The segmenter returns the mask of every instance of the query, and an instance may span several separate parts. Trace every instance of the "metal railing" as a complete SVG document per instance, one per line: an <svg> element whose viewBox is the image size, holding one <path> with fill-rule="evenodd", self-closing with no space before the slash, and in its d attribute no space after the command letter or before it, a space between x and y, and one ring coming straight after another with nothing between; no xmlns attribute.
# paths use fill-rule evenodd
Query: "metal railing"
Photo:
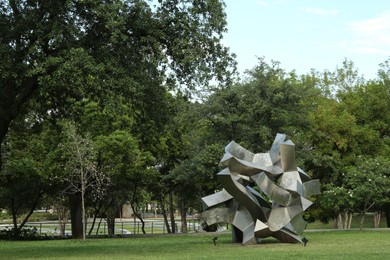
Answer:
<svg viewBox="0 0 390 260"><path fill-rule="evenodd" d="M115 223L114 235L134 235L143 234L141 221L137 220L129 220L117 219ZM45 221L43 222L29 222L25 224L25 228L35 228L40 236L61 236L60 226L58 221ZM148 219L144 220L145 225L144 227L146 234L168 234L164 220ZM106 220L97 220L91 233L92 236L99 235L108 235L107 224ZM187 219L187 232L192 233L201 231L201 221L198 219ZM65 224L64 235L67 236L71 236L71 222ZM13 228L13 225L9 223L0 224L0 230ZM181 233L181 221L176 221L176 225L175 227L176 233ZM88 234L93 223L88 221L86 230Z"/></svg>

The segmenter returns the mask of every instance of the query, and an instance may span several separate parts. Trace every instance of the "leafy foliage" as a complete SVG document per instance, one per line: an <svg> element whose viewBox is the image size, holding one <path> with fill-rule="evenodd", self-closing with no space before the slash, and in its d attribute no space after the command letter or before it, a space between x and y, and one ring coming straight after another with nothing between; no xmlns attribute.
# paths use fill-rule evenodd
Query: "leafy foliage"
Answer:
<svg viewBox="0 0 390 260"><path fill-rule="evenodd" d="M390 186L390 163L388 158L378 156L373 158L367 157L358 157L356 166L347 167L345 178L345 183L351 190L351 195L354 199L355 209L363 213L364 213L376 206L380 208L384 205L389 202Z"/></svg>
<svg viewBox="0 0 390 260"><path fill-rule="evenodd" d="M4 229L0 231L0 240L36 240L40 239L40 237L38 233L37 228L33 227L35 228L23 228L19 230L14 228L8 229Z"/></svg>
<svg viewBox="0 0 390 260"><path fill-rule="evenodd" d="M113 216L121 204L130 201L136 210L153 198L164 204L166 196L174 194L182 210L201 209L197 198L220 187L215 180L224 146L233 140L256 152L266 152L277 132L285 133L296 143L298 163L314 177L322 179L324 193L316 202L326 220L333 217L336 212L378 210L390 211L388 184L388 156L390 145L390 61L385 61L381 66L376 80L365 81L359 74L352 61L344 60L341 66L332 71L319 72L313 71L304 76L284 71L278 62L267 63L260 57L258 65L248 71L246 79L240 82L233 82L235 67L234 57L222 43L223 35L226 30L226 16L223 2L217 0L191 1L96 0L62 1L0 1L0 130L2 171L1 180L1 206L13 210L15 218L37 206L42 198L57 199L64 187L66 178L77 176L83 168L91 175L87 183L96 184L105 175L99 189L86 188L86 207L93 207L100 216ZM73 121L77 128L73 139L67 137L63 122ZM190 94L207 93L196 101L190 99ZM83 151L75 149L77 143L86 147ZM210 87L212 81L219 85Z"/></svg>

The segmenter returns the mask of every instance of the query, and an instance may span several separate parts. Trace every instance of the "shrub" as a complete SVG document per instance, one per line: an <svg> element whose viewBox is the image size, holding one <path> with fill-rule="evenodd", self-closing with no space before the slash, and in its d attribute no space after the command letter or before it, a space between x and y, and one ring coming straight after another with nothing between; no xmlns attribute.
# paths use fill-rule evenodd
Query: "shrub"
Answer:
<svg viewBox="0 0 390 260"><path fill-rule="evenodd" d="M0 239L5 240L36 240L40 238L39 233L38 235L37 228L35 227L31 228L22 228L21 230L13 228L9 228L0 231Z"/></svg>

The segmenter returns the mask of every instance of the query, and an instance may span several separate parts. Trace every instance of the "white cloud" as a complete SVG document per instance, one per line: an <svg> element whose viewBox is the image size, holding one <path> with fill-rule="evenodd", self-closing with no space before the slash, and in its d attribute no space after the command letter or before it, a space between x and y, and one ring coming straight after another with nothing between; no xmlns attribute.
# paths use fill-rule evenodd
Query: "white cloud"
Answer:
<svg viewBox="0 0 390 260"><path fill-rule="evenodd" d="M303 10L304 12L316 15L323 16L334 16L338 15L340 11L337 9L327 9L311 7L307 7L303 8Z"/></svg>
<svg viewBox="0 0 390 260"><path fill-rule="evenodd" d="M389 33L390 31L390 11L386 11L388 12L383 13L377 17L374 18L361 21L353 22L349 24L350 29L354 32L359 36L363 37L372 36L378 35L384 33Z"/></svg>
<svg viewBox="0 0 390 260"><path fill-rule="evenodd" d="M373 48L367 47L355 47L357 48L352 48L349 50L356 53L367 54L379 54L390 55L390 50L388 49Z"/></svg>
<svg viewBox="0 0 390 260"><path fill-rule="evenodd" d="M260 0L256 1L256 4L263 7L267 7L270 6L269 2Z"/></svg>
<svg viewBox="0 0 390 260"><path fill-rule="evenodd" d="M352 40L349 41L350 50L354 52L364 53L371 54L383 54L388 55L390 52L390 11L387 11L374 18L353 22L348 24L348 28L352 35Z"/></svg>

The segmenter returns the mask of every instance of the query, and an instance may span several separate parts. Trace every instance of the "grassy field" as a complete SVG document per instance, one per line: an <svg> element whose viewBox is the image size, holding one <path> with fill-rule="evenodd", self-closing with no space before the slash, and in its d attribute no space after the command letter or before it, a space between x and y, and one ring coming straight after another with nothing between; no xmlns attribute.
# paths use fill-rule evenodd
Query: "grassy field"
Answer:
<svg viewBox="0 0 390 260"><path fill-rule="evenodd" d="M332 229L334 228L334 224L332 220L328 223L324 224L319 221L317 221L313 223L309 223L307 229ZM374 228L374 218L373 214L369 213L370 214L367 214L364 221L363 228ZM360 224L361 216L358 214L354 214L353 219L352 217L351 227L352 229L356 228L360 228ZM379 228L386 228L387 226L385 217L382 217L382 219L380 223Z"/></svg>
<svg viewBox="0 0 390 260"><path fill-rule="evenodd" d="M90 239L86 241L72 240L28 241L0 241L0 259L235 259L239 258L252 259L359 259L388 259L390 252L390 231L338 231L306 232L304 236L310 240L305 248L302 244L283 244L271 239L264 240L262 244L247 246L231 243L231 235L226 233L175 235L140 236L127 238L105 239ZM218 245L214 246L212 240L213 236L218 236Z"/></svg>

